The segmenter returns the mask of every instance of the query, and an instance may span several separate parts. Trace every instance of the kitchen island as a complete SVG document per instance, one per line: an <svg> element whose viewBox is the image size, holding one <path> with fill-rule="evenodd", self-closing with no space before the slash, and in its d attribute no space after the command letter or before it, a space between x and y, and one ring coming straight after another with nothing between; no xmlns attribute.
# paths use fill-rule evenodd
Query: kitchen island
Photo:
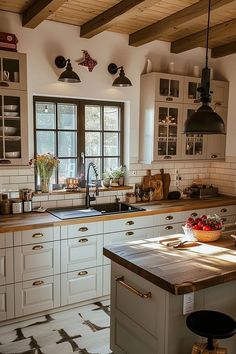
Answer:
<svg viewBox="0 0 236 354"><path fill-rule="evenodd" d="M195 243L190 245L186 244L177 249L166 245L173 239L181 237L181 235L133 241L125 245L104 247L104 255L111 259L112 263L111 288L111 348L115 354L190 354L193 343L202 340L187 329L185 322L187 312L203 309L217 310L236 318L236 251L234 240L230 237L231 231L224 234L218 241L207 244ZM222 346L228 347L228 354L236 354L236 337L221 341Z"/></svg>

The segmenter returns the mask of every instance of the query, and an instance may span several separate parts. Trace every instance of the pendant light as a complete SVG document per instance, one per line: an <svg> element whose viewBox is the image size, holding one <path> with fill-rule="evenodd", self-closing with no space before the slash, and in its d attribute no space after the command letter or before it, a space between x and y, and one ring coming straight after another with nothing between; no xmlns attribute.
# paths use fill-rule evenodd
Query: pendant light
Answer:
<svg viewBox="0 0 236 354"><path fill-rule="evenodd" d="M115 75L120 69L119 75L113 82L112 86L121 87L127 87L132 86L132 84L130 80L125 76L125 72L124 71L123 66L119 67L114 63L110 63L108 67L108 72L113 75Z"/></svg>
<svg viewBox="0 0 236 354"><path fill-rule="evenodd" d="M210 86L210 70L208 66L208 57L209 41L210 19L211 4L211 0L209 0L208 7L208 21L206 35L206 67L202 70L201 87L197 89L201 95L201 99L202 104L200 108L195 112L186 120L184 129L184 133L197 134L225 134L225 125L223 119L208 105L211 101Z"/></svg>
<svg viewBox="0 0 236 354"><path fill-rule="evenodd" d="M72 69L71 62L70 64L70 59L66 59L62 56L57 56L55 60L55 63L57 67L62 69L63 68L66 66L66 67L65 71L62 72L58 79L59 81L71 83L77 83L81 82L81 81L79 77Z"/></svg>

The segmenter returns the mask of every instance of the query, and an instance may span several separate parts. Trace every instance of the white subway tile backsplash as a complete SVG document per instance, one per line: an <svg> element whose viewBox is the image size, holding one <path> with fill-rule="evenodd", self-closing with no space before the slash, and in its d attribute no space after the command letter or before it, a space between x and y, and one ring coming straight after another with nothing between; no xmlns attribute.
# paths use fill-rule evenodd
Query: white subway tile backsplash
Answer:
<svg viewBox="0 0 236 354"><path fill-rule="evenodd" d="M59 207L71 207L72 205L72 200L58 200L60 201L56 201L56 206Z"/></svg>
<svg viewBox="0 0 236 354"><path fill-rule="evenodd" d="M39 195L34 195L33 198L33 202L39 202L48 201L48 195L44 195L42 194L43 195L37 194Z"/></svg>

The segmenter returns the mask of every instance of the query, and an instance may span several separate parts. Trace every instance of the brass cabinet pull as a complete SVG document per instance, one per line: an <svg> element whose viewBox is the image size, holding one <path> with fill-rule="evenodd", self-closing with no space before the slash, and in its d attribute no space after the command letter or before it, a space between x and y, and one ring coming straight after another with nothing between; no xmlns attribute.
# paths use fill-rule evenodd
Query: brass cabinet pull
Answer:
<svg viewBox="0 0 236 354"><path fill-rule="evenodd" d="M130 220L132 221L128 221L127 220L126 225L133 225L134 223L134 221Z"/></svg>
<svg viewBox="0 0 236 354"><path fill-rule="evenodd" d="M227 212L227 209L226 208L222 208L221 211L223 213Z"/></svg>
<svg viewBox="0 0 236 354"><path fill-rule="evenodd" d="M168 155L164 156L164 159L171 159L172 157Z"/></svg>
<svg viewBox="0 0 236 354"><path fill-rule="evenodd" d="M1 83L0 81L0 86L5 87L9 87L9 84L6 82L2 81Z"/></svg>
<svg viewBox="0 0 236 354"><path fill-rule="evenodd" d="M167 230L172 230L173 228L173 226L169 226L171 225L167 226L164 228Z"/></svg>
<svg viewBox="0 0 236 354"><path fill-rule="evenodd" d="M166 101L173 101L173 98L172 97L168 97L167 96Z"/></svg>
<svg viewBox="0 0 236 354"><path fill-rule="evenodd" d="M83 232L89 231L88 230L88 228L86 227L82 227L78 229L78 231Z"/></svg>
<svg viewBox="0 0 236 354"><path fill-rule="evenodd" d="M35 245L37 246L33 246L32 249L33 250L39 250L44 248L43 245Z"/></svg>
<svg viewBox="0 0 236 354"><path fill-rule="evenodd" d="M173 216L169 215L168 216L167 215L165 219L168 220L172 220L173 218Z"/></svg>
<svg viewBox="0 0 236 354"><path fill-rule="evenodd" d="M34 238L40 238L44 236L43 233L36 233L31 236Z"/></svg>
<svg viewBox="0 0 236 354"><path fill-rule="evenodd" d="M194 102L195 103L200 103L200 100L199 99L195 99Z"/></svg>
<svg viewBox="0 0 236 354"><path fill-rule="evenodd" d="M33 286L38 286L44 284L44 281L40 280L33 282Z"/></svg>
<svg viewBox="0 0 236 354"><path fill-rule="evenodd" d="M198 214L195 212L194 211L191 215L191 217L197 217Z"/></svg>
<svg viewBox="0 0 236 354"><path fill-rule="evenodd" d="M134 235L134 232L130 231L125 233L126 236L130 236Z"/></svg>
<svg viewBox="0 0 236 354"><path fill-rule="evenodd" d="M86 271L81 271L77 274L80 276L84 276L88 274L88 272Z"/></svg>
<svg viewBox="0 0 236 354"><path fill-rule="evenodd" d="M83 243L84 243L88 242L88 239L86 238L82 238L81 240L80 238L78 242Z"/></svg>
<svg viewBox="0 0 236 354"><path fill-rule="evenodd" d="M151 298L152 296L151 292L146 293L142 293L130 285L125 282L124 280L124 276L116 278L116 282L123 286L124 287L128 290L132 292L138 296L145 299Z"/></svg>
<svg viewBox="0 0 236 354"><path fill-rule="evenodd" d="M211 158L213 158L213 159L218 157L218 155L217 154L213 154L212 153Z"/></svg>

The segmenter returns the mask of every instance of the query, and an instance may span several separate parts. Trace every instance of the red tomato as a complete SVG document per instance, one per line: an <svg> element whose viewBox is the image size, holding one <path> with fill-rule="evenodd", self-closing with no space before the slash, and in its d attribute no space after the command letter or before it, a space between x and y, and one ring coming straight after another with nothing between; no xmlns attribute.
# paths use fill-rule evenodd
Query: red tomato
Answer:
<svg viewBox="0 0 236 354"><path fill-rule="evenodd" d="M197 224L192 227L192 228L196 230L201 230L201 228L197 225L199 224Z"/></svg>
<svg viewBox="0 0 236 354"><path fill-rule="evenodd" d="M211 231L212 229L212 227L208 225L205 225L203 228L204 231Z"/></svg>

